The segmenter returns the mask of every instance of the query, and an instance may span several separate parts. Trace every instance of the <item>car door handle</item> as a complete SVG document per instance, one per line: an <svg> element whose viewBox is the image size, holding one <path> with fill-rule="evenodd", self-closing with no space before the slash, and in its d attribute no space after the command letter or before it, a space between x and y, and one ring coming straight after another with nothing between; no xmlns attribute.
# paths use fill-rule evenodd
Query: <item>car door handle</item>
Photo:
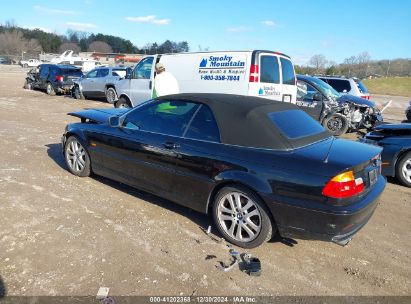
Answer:
<svg viewBox="0 0 411 304"><path fill-rule="evenodd" d="M178 144L171 142L167 142L163 143L163 146L167 149L176 149L180 146Z"/></svg>

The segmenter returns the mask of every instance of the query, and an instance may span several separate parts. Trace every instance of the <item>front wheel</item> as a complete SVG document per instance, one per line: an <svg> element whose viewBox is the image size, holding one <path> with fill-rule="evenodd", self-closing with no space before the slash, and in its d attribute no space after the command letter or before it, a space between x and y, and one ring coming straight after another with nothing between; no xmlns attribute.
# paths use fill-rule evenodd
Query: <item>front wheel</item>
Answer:
<svg viewBox="0 0 411 304"><path fill-rule="evenodd" d="M86 149L75 136L70 136L67 140L64 149L65 162L68 167L69 171L73 174L80 177L85 177L90 175L91 171L90 158L88 153Z"/></svg>
<svg viewBox="0 0 411 304"><path fill-rule="evenodd" d="M80 89L78 85L77 84L74 88L73 93L74 98L77 99L85 99L83 95L80 91Z"/></svg>
<svg viewBox="0 0 411 304"><path fill-rule="evenodd" d="M398 179L404 186L411 187L411 152L407 152L400 158L396 166L396 176Z"/></svg>
<svg viewBox="0 0 411 304"><path fill-rule="evenodd" d="M57 95L56 94L56 93L51 83L49 81L46 86L46 93L51 96Z"/></svg>
<svg viewBox="0 0 411 304"><path fill-rule="evenodd" d="M115 102L115 107L118 108L131 108L131 105L128 100L123 97L120 97L116 103Z"/></svg>
<svg viewBox="0 0 411 304"><path fill-rule="evenodd" d="M32 90L32 83L30 82L26 79L24 86L24 89L31 90Z"/></svg>
<svg viewBox="0 0 411 304"><path fill-rule="evenodd" d="M116 91L113 87L109 87L106 91L106 99L108 103L113 104L118 100Z"/></svg>
<svg viewBox="0 0 411 304"><path fill-rule="evenodd" d="M254 248L271 239L273 232L273 224L269 215L269 211L262 201L252 192L245 188L239 186L231 187L222 188L218 193L213 204L213 219L218 229L225 239L238 246L245 248Z"/></svg>
<svg viewBox="0 0 411 304"><path fill-rule="evenodd" d="M337 136L341 135L346 133L348 129L348 122L347 118L343 115L338 113L335 113L328 117L323 121L323 125L327 131L329 131L332 135Z"/></svg>

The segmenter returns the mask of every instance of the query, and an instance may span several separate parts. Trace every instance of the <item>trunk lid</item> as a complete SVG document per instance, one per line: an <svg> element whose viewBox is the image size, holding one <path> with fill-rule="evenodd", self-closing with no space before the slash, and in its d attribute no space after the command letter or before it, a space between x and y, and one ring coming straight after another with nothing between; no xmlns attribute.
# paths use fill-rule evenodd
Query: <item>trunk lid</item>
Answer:
<svg viewBox="0 0 411 304"><path fill-rule="evenodd" d="M130 109L123 108L119 109L114 108L110 109L91 109L68 113L68 115L80 118L82 122L85 122L87 119L96 123L106 123L108 122L108 118L112 116L119 116L123 114L129 110Z"/></svg>

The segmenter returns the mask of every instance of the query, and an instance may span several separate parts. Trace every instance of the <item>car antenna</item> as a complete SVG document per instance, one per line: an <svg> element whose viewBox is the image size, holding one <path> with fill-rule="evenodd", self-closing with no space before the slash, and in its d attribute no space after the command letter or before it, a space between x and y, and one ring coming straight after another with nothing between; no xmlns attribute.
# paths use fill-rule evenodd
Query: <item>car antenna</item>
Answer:
<svg viewBox="0 0 411 304"><path fill-rule="evenodd" d="M335 137L334 135L332 138L332 141L330 145L326 156L323 162L326 163L328 163L330 152L334 142L336 138Z"/></svg>

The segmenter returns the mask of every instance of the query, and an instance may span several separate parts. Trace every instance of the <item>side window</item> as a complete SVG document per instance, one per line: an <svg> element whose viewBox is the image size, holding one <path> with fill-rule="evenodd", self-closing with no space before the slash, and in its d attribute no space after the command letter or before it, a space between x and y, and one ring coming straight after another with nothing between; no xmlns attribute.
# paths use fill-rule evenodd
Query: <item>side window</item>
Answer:
<svg viewBox="0 0 411 304"><path fill-rule="evenodd" d="M200 104L182 101L163 101L159 102L151 102L141 107L139 107L131 111L125 118L122 125L127 128L164 134L176 136L182 136L190 121L193 115L199 106Z"/></svg>
<svg viewBox="0 0 411 304"><path fill-rule="evenodd" d="M97 76L98 70L94 70L90 71L90 72L86 74L86 78L96 78Z"/></svg>
<svg viewBox="0 0 411 304"><path fill-rule="evenodd" d="M299 80L297 82L297 100L300 101L305 101L312 102L313 100L313 95L319 91L309 84L303 81Z"/></svg>
<svg viewBox="0 0 411 304"><path fill-rule="evenodd" d="M275 56L261 56L260 60L261 60L260 66L261 68L260 80L261 82L278 84L280 83L278 58Z"/></svg>
<svg viewBox="0 0 411 304"><path fill-rule="evenodd" d="M148 57L150 58L145 58L140 61L140 62L135 68L133 72L133 79L150 79L153 62L153 57Z"/></svg>
<svg viewBox="0 0 411 304"><path fill-rule="evenodd" d="M220 142L220 136L218 127L213 114L209 107L205 105L201 105L193 120L184 135L184 137L195 139L211 141L216 142Z"/></svg>
<svg viewBox="0 0 411 304"><path fill-rule="evenodd" d="M280 58L282 71L283 84L290 85L295 85L295 76L293 66L290 60L288 60L284 58Z"/></svg>
<svg viewBox="0 0 411 304"><path fill-rule="evenodd" d="M99 69L97 75L97 77L106 77L109 73L109 69Z"/></svg>
<svg viewBox="0 0 411 304"><path fill-rule="evenodd" d="M41 66L40 71L40 77L44 78L48 76L49 72L49 66Z"/></svg>

